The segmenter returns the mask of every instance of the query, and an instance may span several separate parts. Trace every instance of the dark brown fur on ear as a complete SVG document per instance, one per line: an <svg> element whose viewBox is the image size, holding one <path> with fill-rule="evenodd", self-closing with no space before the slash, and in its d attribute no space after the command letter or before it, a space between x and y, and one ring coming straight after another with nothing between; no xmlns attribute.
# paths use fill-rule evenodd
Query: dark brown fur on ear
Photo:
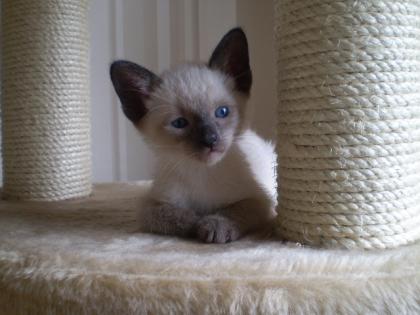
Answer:
<svg viewBox="0 0 420 315"><path fill-rule="evenodd" d="M145 106L145 101L149 98L153 89L160 82L160 78L150 71L132 62L120 60L112 63L110 70L110 74L112 82L121 102L123 111L127 118L135 124L139 122L142 117L146 114L147 110Z"/></svg>
<svg viewBox="0 0 420 315"><path fill-rule="evenodd" d="M235 79L235 86L238 91L248 94L250 91L252 83L252 74L249 63L248 42L245 34L241 28L234 28L227 33L221 40L213 52L209 62L209 67L221 70L223 72L231 77Z"/></svg>

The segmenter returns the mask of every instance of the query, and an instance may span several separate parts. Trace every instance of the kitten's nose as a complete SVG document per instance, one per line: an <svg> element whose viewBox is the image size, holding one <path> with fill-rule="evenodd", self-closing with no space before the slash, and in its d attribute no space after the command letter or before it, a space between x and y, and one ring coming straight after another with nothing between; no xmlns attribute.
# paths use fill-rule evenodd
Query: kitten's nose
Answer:
<svg viewBox="0 0 420 315"><path fill-rule="evenodd" d="M205 146L206 147L211 148L214 146L218 139L218 135L217 134L213 128L209 126L203 126L201 130L201 144Z"/></svg>

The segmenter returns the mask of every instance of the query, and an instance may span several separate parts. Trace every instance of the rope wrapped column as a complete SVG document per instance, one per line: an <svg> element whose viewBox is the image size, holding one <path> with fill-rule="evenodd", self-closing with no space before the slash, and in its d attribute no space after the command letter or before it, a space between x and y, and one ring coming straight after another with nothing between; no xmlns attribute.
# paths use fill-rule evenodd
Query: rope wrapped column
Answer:
<svg viewBox="0 0 420 315"><path fill-rule="evenodd" d="M89 0L44 0L40 1L24 0L3 0L1 21L2 33L2 93L1 97L2 109L3 170L4 182L3 194L6 198L36 200L59 200L85 196L91 193L89 95L88 8Z"/></svg>
<svg viewBox="0 0 420 315"><path fill-rule="evenodd" d="M420 1L388 0L275 0L278 74L278 137L277 141L279 198L277 230L280 235L289 240L317 246L374 249L390 248L410 243L420 238Z"/></svg>

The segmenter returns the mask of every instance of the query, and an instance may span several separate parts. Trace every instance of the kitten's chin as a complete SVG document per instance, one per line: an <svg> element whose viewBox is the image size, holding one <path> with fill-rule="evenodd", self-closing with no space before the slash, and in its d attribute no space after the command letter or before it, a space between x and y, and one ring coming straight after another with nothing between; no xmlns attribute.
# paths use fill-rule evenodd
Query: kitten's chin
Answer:
<svg viewBox="0 0 420 315"><path fill-rule="evenodd" d="M200 162L204 163L209 166L215 165L216 164L220 161L221 161L225 154L225 151L219 150L204 149L199 155L198 158Z"/></svg>

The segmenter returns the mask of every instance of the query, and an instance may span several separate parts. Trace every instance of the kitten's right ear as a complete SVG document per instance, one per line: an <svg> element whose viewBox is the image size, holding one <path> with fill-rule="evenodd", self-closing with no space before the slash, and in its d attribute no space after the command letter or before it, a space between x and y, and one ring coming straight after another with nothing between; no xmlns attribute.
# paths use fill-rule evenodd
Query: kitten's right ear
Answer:
<svg viewBox="0 0 420 315"><path fill-rule="evenodd" d="M110 74L112 82L121 102L123 111L127 118L135 124L139 122L142 117L146 114L147 110L145 106L145 101L149 98L152 91L160 82L160 78L150 71L132 62L122 60L113 62L110 68Z"/></svg>

